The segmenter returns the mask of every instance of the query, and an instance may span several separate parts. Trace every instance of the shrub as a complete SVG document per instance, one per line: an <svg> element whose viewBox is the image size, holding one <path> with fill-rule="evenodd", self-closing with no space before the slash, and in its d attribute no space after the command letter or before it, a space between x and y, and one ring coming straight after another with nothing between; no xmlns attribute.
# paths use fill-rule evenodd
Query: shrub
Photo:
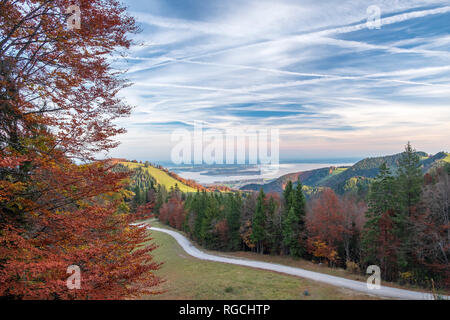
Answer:
<svg viewBox="0 0 450 320"><path fill-rule="evenodd" d="M360 272L360 268L358 264L352 261L348 260L346 262L346 269L351 273L356 274Z"/></svg>

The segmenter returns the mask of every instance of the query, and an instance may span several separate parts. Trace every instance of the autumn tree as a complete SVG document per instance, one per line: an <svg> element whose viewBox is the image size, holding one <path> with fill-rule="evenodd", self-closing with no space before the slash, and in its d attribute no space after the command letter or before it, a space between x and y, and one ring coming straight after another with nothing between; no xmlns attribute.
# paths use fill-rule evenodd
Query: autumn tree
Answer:
<svg viewBox="0 0 450 320"><path fill-rule="evenodd" d="M366 221L367 204L363 201L358 199L357 195L346 195L341 198L342 213L343 211L345 229L349 231L343 234L343 244L345 255L345 261L359 263L361 260L361 238L364 225Z"/></svg>
<svg viewBox="0 0 450 320"><path fill-rule="evenodd" d="M325 189L311 204L311 211L308 216L307 222L308 236L309 234L308 243L310 253L314 254L318 247L322 249L318 251L328 252L331 255L327 258L331 264L337 262L337 253L338 249L342 244L345 235L351 232L346 224L343 211L343 208L340 200L333 190L329 189Z"/></svg>
<svg viewBox="0 0 450 320"><path fill-rule="evenodd" d="M185 220L186 215L183 200L182 202L181 196L177 194L173 194L171 198L160 208L159 219L162 222L170 225L172 227L181 230Z"/></svg>
<svg viewBox="0 0 450 320"><path fill-rule="evenodd" d="M226 219L223 219L216 224L214 230L218 237L219 243L218 243L220 248L222 249L226 249L230 240L230 235L228 223Z"/></svg>
<svg viewBox="0 0 450 320"><path fill-rule="evenodd" d="M66 11L73 2L65 0L0 0L0 244L0 296L17 299L113 299L137 296L143 293L154 293L159 280L152 271L160 267L152 262L149 254L155 246L140 247L148 239L146 228L130 224L132 216L119 208L123 202L124 179L128 174L111 171L113 165L106 161L96 161L96 154L107 152L118 144L112 139L124 130L113 125L116 119L129 115L131 109L118 95L119 91L128 85L118 71L111 68L111 57L129 48L131 42L129 35L138 31L134 19L127 15L126 9L115 0L81 0L77 2L81 11L81 29L68 28ZM66 285L67 269L71 265L78 265L82 271L81 290L69 290Z"/></svg>
<svg viewBox="0 0 450 320"><path fill-rule="evenodd" d="M255 246L251 239L252 232L252 218L255 212L257 204L257 197L258 197L257 193L251 193L245 197L243 203L241 213L241 226L239 231L243 244L249 249L253 250Z"/></svg>
<svg viewBox="0 0 450 320"><path fill-rule="evenodd" d="M450 163L446 167L437 168L430 174L432 182L424 186L421 201L417 207L417 209L412 211L410 227L408 231L412 236L410 241L411 249L412 266L411 268L417 281L424 285L430 285L427 281L434 280L437 285L448 288L450 287Z"/></svg>

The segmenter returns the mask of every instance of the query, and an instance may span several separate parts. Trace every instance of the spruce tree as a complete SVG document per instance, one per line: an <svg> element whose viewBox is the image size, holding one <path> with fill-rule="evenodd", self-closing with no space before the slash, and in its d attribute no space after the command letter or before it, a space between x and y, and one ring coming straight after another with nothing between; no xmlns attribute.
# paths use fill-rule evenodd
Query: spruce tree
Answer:
<svg viewBox="0 0 450 320"><path fill-rule="evenodd" d="M159 214L159 211L163 204L166 202L167 198L167 191L164 185L158 185L157 190L156 201L155 205L154 210L156 214Z"/></svg>
<svg viewBox="0 0 450 320"><path fill-rule="evenodd" d="M282 243L282 231L280 218L279 211L279 205L273 196L271 196L268 201L267 208L266 230L266 234L271 253L276 253L280 252L281 247Z"/></svg>
<svg viewBox="0 0 450 320"><path fill-rule="evenodd" d="M287 214L283 222L283 243L292 256L300 256L304 253L304 249L300 244L302 241L305 234L306 199L303 193L303 186L299 178L296 188L284 193L288 197L286 201L287 206ZM288 187L291 188L292 184Z"/></svg>
<svg viewBox="0 0 450 320"><path fill-rule="evenodd" d="M238 250L240 246L240 242L241 242L239 230L240 230L241 218L242 199L240 194L238 193L234 195L230 195L227 197L228 201L228 206L229 210L227 216L226 216L229 229L230 238L230 242L229 249L232 250Z"/></svg>
<svg viewBox="0 0 450 320"><path fill-rule="evenodd" d="M420 201L422 191L423 177L419 156L411 145L409 141L405 148L405 150L398 162L398 183L402 208L410 217L411 211Z"/></svg>
<svg viewBox="0 0 450 320"><path fill-rule="evenodd" d="M290 208L292 205L292 200L291 195L293 191L293 186L292 181L288 181L288 182L284 190L283 195L285 207L285 215L287 216L288 213Z"/></svg>
<svg viewBox="0 0 450 320"><path fill-rule="evenodd" d="M396 181L386 163L383 163L380 168L380 171L374 182L370 186L368 198L368 210L366 214L367 220L364 228L364 232L362 238L362 247L364 255L364 262L367 264L374 264L380 266L385 274L389 273L392 269L397 267L388 264L388 260L396 262L397 259L396 250L392 251L388 246L394 247L395 243L388 243L388 239L394 238L396 233L396 226L393 226L394 220L399 215L399 204L397 190ZM391 256L386 258L387 251ZM391 223L385 223L388 219Z"/></svg>
<svg viewBox="0 0 450 320"><path fill-rule="evenodd" d="M399 197L400 212L394 219L396 228L395 232L398 237L400 242L399 254L399 266L405 271L409 271L408 269L412 262L410 253L412 249L410 245L413 235L409 231L412 212L419 203L421 199L423 182L423 175L420 162L420 158L415 149L412 148L412 147L409 141L405 148L405 150L398 162L398 171L397 182Z"/></svg>
<svg viewBox="0 0 450 320"><path fill-rule="evenodd" d="M263 254L264 252L263 242L265 239L266 232L265 231L266 212L265 199L265 194L262 188L261 189L258 198L255 212L252 223L252 233L251 238L252 242L256 245L257 252Z"/></svg>

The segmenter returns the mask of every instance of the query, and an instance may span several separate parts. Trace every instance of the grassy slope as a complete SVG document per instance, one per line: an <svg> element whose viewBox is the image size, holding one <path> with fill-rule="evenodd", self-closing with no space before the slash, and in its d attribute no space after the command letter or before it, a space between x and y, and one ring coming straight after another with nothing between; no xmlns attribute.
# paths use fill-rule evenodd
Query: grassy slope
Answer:
<svg viewBox="0 0 450 320"><path fill-rule="evenodd" d="M237 252L220 252L208 250L205 249L195 243L192 243L199 249L208 253L215 255L234 258L240 258L273 263L295 267L303 269L358 281L365 282L368 276L364 274L356 274L340 268L330 268L325 265L319 265L311 261L295 258L289 256L269 255L261 255L256 253L239 251ZM399 283L382 281L382 285L397 288L415 291L428 291L430 290L414 285L409 285L405 284L401 285ZM161 223L154 219L147 221L153 226L166 229L170 229L179 232L181 232ZM358 293L354 293L354 299L374 299L374 297L366 296ZM326 286L319 283L307 280L308 282L313 284L313 286L307 288L314 288L315 285ZM440 294L450 295L450 292L443 290L438 290ZM351 298L331 297L323 299L349 299ZM186 255L179 245L174 241L181 251ZM340 291L345 290L347 294L351 291L340 288ZM304 299L307 297L298 297L292 299ZM312 297L308 297L314 299L321 299L323 298ZM298 278L285 275L288 277L298 279ZM262 272L271 272L269 271L261 271Z"/></svg>
<svg viewBox="0 0 450 320"><path fill-rule="evenodd" d="M450 153L446 153L447 157L442 160L445 162L450 163Z"/></svg>
<svg viewBox="0 0 450 320"><path fill-rule="evenodd" d="M331 174L324 178L320 180L317 184L318 186L322 185L331 178L344 172L348 170L348 168L335 168L337 169L333 171L332 174Z"/></svg>
<svg viewBox="0 0 450 320"><path fill-rule="evenodd" d="M327 274L352 280L364 282L367 280L368 276L361 274L355 274L341 268L330 268L325 265L319 265L311 261L293 258L289 256L265 255L249 252L233 252L229 253L218 253L218 255L229 257L240 258L260 261L290 266L321 273ZM401 285L398 283L382 281L383 286L415 291L430 291L427 289L412 285L406 285L408 284ZM450 293L440 290L437 292L448 295Z"/></svg>
<svg viewBox="0 0 450 320"><path fill-rule="evenodd" d="M165 186L168 191L177 184L179 189L183 192L190 193L197 192L197 189L193 188L182 183L172 177L165 172L161 170L151 166L150 167L146 167L142 164L130 162L123 162L120 163L132 169L139 167L142 167L143 169L148 171L150 175L156 179L157 183Z"/></svg>
<svg viewBox="0 0 450 320"><path fill-rule="evenodd" d="M202 261L187 255L174 239L166 234L153 231L152 236L154 240L160 247L154 251L155 260L165 262L157 274L167 281L160 288L168 291L158 296L143 297L143 299L159 299L216 300L220 299L235 300L243 299L282 300L305 299L310 300L331 299L335 300L348 299L377 299L374 297L365 295L345 289L335 287L308 280L273 272L214 262ZM306 289L311 293L307 298L303 293Z"/></svg>

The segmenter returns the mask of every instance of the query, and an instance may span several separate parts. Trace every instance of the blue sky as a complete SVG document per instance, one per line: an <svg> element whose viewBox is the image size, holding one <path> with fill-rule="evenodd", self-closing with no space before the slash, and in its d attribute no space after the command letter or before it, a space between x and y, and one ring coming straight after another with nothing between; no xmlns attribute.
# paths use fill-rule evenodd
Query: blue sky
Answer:
<svg viewBox="0 0 450 320"><path fill-rule="evenodd" d="M134 46L127 57L116 65L130 69L127 77L135 84L121 93L135 107L133 116L118 123L129 131L119 138L121 146L109 155L143 160L168 161L173 144L170 139L172 130L191 127L194 121L204 121L207 127L221 130L229 127L262 128L279 128L281 136L280 159L359 157L398 153L409 139L417 149L433 153L450 149L450 1L391 0L387 1L343 0L307 1L167 0L126 0L131 13L144 31L135 37L141 45ZM381 29L367 29L367 8L373 4L381 9Z"/></svg>

